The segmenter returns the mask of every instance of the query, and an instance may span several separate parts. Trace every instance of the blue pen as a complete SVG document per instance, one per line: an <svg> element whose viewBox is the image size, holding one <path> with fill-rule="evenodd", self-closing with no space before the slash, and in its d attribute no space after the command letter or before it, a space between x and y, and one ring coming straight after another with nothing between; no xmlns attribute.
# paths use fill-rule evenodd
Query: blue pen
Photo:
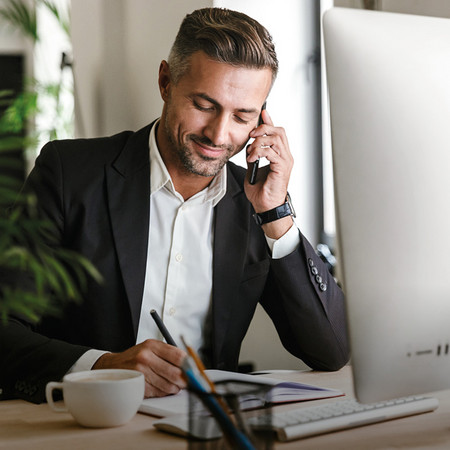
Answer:
<svg viewBox="0 0 450 450"><path fill-rule="evenodd" d="M187 379L188 384L193 390L198 392L201 394L201 398L218 423L225 435L230 437L240 450L255 450L254 447L246 436L237 429L229 417L220 405L216 398L203 387L196 377L187 357L182 364L182 369Z"/></svg>

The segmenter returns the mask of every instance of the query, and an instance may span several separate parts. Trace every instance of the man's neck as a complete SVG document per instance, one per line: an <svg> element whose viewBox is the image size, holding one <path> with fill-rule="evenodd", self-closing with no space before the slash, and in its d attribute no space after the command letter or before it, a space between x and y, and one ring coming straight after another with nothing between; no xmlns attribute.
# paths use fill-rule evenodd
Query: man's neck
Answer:
<svg viewBox="0 0 450 450"><path fill-rule="evenodd" d="M175 190L182 196L185 201L204 189L211 183L214 177L206 177L188 173L184 175L179 173L178 171L172 171L168 166L168 170L172 180Z"/></svg>

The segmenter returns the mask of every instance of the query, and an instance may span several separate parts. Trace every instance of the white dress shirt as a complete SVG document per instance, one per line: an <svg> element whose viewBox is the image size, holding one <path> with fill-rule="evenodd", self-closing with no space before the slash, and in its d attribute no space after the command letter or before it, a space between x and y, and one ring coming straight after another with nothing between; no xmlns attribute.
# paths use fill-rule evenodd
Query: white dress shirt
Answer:
<svg viewBox="0 0 450 450"><path fill-rule="evenodd" d="M149 141L151 180L149 241L144 290L136 344L148 339L163 339L150 314L152 308L157 311L177 344L181 345L181 334L188 344L198 351L203 343L204 323L212 298L213 219L214 215L214 207L226 193L226 165L219 173L207 188L185 201L175 189L157 148L155 133L157 123L152 128ZM295 224L284 236L277 240L266 237L267 242L273 258L281 258L288 255L297 248L300 242L300 232ZM89 370L100 356L107 352L99 350L90 350L79 358L70 371Z"/></svg>
<svg viewBox="0 0 450 450"><path fill-rule="evenodd" d="M176 191L158 150L155 137L155 127L153 127L150 136L151 187L149 241L144 290L137 340L137 344L149 338L163 339L150 314L150 309L156 309L175 341L181 345L181 335L189 345L198 351L203 341L202 333L204 322L212 298L213 209L226 193L226 168L222 169L207 188L186 200Z"/></svg>

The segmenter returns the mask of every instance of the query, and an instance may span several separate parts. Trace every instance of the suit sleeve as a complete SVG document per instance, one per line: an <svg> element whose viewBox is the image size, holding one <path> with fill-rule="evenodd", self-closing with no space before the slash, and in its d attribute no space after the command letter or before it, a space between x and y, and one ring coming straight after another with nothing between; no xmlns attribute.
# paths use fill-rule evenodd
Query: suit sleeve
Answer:
<svg viewBox="0 0 450 450"><path fill-rule="evenodd" d="M58 381L67 373L74 363L89 348L69 344L55 339L51 339L34 332L25 324L11 318L7 323L0 324L0 350L1 366L0 377L1 399L20 398L35 403L41 403L45 401L45 386L50 381Z"/></svg>
<svg viewBox="0 0 450 450"><path fill-rule="evenodd" d="M297 250L285 257L271 260L271 268L261 304L273 321L283 344L288 351L302 360L310 367L317 370L337 370L348 362L349 356L345 311L344 295L325 265L305 238L301 235L301 243Z"/></svg>

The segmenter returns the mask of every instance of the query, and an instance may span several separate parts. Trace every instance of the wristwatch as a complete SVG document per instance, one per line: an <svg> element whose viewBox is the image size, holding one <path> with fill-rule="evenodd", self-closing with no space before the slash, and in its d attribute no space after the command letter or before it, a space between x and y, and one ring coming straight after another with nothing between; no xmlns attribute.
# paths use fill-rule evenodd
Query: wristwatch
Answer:
<svg viewBox="0 0 450 450"><path fill-rule="evenodd" d="M290 216L296 217L295 211L293 207L289 193L287 193L285 203L273 209L260 213L256 213L252 215L257 224L260 225L266 224L285 217Z"/></svg>

